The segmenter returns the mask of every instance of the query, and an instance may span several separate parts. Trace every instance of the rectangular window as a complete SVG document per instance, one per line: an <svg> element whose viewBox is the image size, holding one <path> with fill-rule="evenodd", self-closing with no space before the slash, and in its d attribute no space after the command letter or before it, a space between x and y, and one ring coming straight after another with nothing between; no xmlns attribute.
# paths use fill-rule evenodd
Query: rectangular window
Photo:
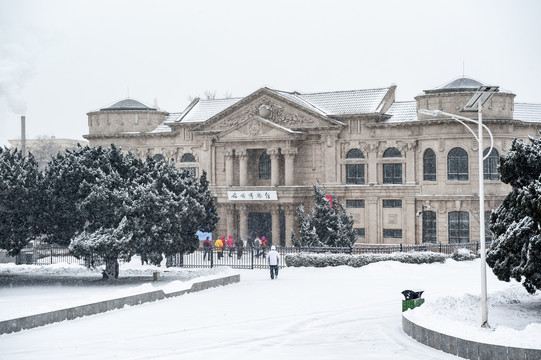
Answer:
<svg viewBox="0 0 541 360"><path fill-rule="evenodd" d="M346 207L349 208L365 208L365 200L363 199L353 199L351 200L346 200Z"/></svg>
<svg viewBox="0 0 541 360"><path fill-rule="evenodd" d="M383 200L383 208L402 208L402 200L398 199L387 199Z"/></svg>
<svg viewBox="0 0 541 360"><path fill-rule="evenodd" d="M383 183L386 184L402 184L402 164L383 164Z"/></svg>
<svg viewBox="0 0 541 360"><path fill-rule="evenodd" d="M469 212L460 212L456 211L448 213L448 229L449 243L469 243Z"/></svg>
<svg viewBox="0 0 541 360"><path fill-rule="evenodd" d="M402 238L402 229L383 229L383 237L386 238Z"/></svg>
<svg viewBox="0 0 541 360"><path fill-rule="evenodd" d="M346 165L346 183L349 184L364 184L365 182L365 177L364 164L350 164Z"/></svg>
<svg viewBox="0 0 541 360"><path fill-rule="evenodd" d="M354 232L356 237L359 238L365 238L365 229L363 228L354 228Z"/></svg>

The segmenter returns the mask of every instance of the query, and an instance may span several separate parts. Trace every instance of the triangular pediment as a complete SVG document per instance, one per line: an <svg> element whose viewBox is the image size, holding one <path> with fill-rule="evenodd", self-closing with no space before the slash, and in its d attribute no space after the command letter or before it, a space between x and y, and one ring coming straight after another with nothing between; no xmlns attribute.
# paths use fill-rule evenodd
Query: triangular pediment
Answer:
<svg viewBox="0 0 541 360"><path fill-rule="evenodd" d="M216 136L222 141L253 141L276 140L294 140L304 135L304 132L290 129L276 124L268 120L257 115L255 115L221 132Z"/></svg>
<svg viewBox="0 0 541 360"><path fill-rule="evenodd" d="M338 128L344 125L339 121L329 118L310 105L292 101L282 94L267 88L263 88L250 95L201 124L196 131L211 132L222 132L255 117L259 117L282 127L290 129L294 131L306 131L310 129L321 129Z"/></svg>

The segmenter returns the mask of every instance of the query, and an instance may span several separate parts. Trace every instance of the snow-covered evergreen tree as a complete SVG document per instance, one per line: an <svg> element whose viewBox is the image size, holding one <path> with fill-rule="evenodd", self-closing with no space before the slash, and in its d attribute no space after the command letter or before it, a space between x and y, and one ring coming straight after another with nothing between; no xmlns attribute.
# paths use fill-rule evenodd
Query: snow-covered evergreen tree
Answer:
<svg viewBox="0 0 541 360"><path fill-rule="evenodd" d="M5 148L0 148L0 248L6 250L10 256L16 255L37 235L39 227L38 217L41 201L39 188L42 177L38 169L38 165L31 154L26 158L16 149L12 150Z"/></svg>
<svg viewBox="0 0 541 360"><path fill-rule="evenodd" d="M314 184L314 194L315 206L310 212L310 216L306 215L303 206L299 207L297 214L299 221L299 231L300 239L294 239L302 246L316 246L339 247L351 247L355 241L355 236L353 228L353 219L351 215L346 212L342 204L335 198L331 200L326 197L326 189L320 189L319 184Z"/></svg>
<svg viewBox="0 0 541 360"><path fill-rule="evenodd" d="M491 216L490 227L495 237L487 254L487 262L497 277L501 280L508 281L512 278L522 283L528 292L533 293L541 288L541 140L530 138L531 144L527 144L515 139L507 156L502 156L500 160L500 168L501 180L505 183L510 184L513 188L496 211Z"/></svg>
<svg viewBox="0 0 541 360"><path fill-rule="evenodd" d="M129 261L132 255L130 247L131 234L126 228L127 221L125 217L116 228L101 228L94 231L85 230L74 238L69 246L70 252L76 256L82 258L88 258L94 256L98 256L105 261L105 268L103 272L104 278L118 278L118 259Z"/></svg>
<svg viewBox="0 0 541 360"><path fill-rule="evenodd" d="M179 169L172 163L157 161L149 156L144 162L131 153L126 154L113 145L110 149L85 147L59 155L50 163L46 177L47 195L51 205L46 212L46 233L52 241L70 245L81 256L88 257L95 250L107 262L104 276L115 277L113 264L120 258L127 261L133 254L138 254L156 264L160 264L163 253L170 259L174 254L192 252L200 245L196 234L197 230L215 229L217 220L216 209L205 176L199 181L188 171Z"/></svg>
<svg viewBox="0 0 541 360"><path fill-rule="evenodd" d="M320 247L324 245L320 240L315 228L313 225L312 220L305 212L303 205L300 205L297 211L298 220L299 224L299 232L300 240L295 237L292 238L295 246L316 247Z"/></svg>

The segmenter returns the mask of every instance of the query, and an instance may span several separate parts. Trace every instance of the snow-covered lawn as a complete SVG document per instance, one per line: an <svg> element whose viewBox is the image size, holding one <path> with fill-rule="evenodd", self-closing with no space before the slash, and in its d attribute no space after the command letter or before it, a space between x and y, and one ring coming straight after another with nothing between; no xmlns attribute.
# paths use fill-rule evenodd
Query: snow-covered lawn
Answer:
<svg viewBox="0 0 541 360"><path fill-rule="evenodd" d="M331 268L282 268L278 280L269 280L268 270L234 270L223 268L200 270L162 268L162 282L150 282L153 268L129 264L121 266L121 279L111 286L103 285L97 272L93 274L78 266L57 265L45 267L51 274L39 278L42 283L47 279L47 285L6 286L7 280L25 270L34 277L43 271L43 267L0 265L0 320L31 312L37 312L160 287L182 287L200 277L206 278L241 273L240 283L110 312L0 336L0 357L8 359L110 359L305 359L457 359L453 356L421 345L404 334L401 328L401 291L407 289L422 289L427 303L410 313L411 318L428 326L454 335L475 336L478 340L501 344L539 348L541 332L541 294L530 296L519 284L500 282L488 271L489 320L494 330L479 330L480 306L478 297L480 290L479 261L463 262L448 261L444 264L414 265L388 261L357 268L343 266ZM65 275L71 275L72 282L67 286Z"/></svg>

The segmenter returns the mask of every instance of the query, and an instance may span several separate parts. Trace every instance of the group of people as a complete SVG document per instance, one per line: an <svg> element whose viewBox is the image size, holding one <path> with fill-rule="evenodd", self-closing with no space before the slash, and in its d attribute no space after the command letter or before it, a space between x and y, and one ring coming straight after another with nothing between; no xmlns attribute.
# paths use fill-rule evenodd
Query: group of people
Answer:
<svg viewBox="0 0 541 360"><path fill-rule="evenodd" d="M214 246L215 247L218 259L222 259L225 253L229 248L229 256L230 258L236 249L237 255L237 259L241 259L244 247L244 242L240 239L233 241L232 236L229 234L227 241L224 236L223 236L215 241ZM278 279L278 273L280 257L279 253L276 251L276 247L272 244L271 248L266 257L270 267L270 275L271 279ZM264 235L260 239L257 235L253 242L253 246L256 251L256 257L265 256L265 250L268 245L268 243ZM203 243L204 253L203 259L211 259L212 254L211 250L212 244L208 236Z"/></svg>
<svg viewBox="0 0 541 360"><path fill-rule="evenodd" d="M218 259L222 259L225 252L229 249L229 257L232 257L235 249L237 253L237 259L241 259L243 252L244 242L240 239L233 241L231 234L226 241L225 236L223 236L215 241L214 246L215 247ZM203 243L204 253L203 259L205 260L207 256L210 261L212 244L208 236Z"/></svg>

